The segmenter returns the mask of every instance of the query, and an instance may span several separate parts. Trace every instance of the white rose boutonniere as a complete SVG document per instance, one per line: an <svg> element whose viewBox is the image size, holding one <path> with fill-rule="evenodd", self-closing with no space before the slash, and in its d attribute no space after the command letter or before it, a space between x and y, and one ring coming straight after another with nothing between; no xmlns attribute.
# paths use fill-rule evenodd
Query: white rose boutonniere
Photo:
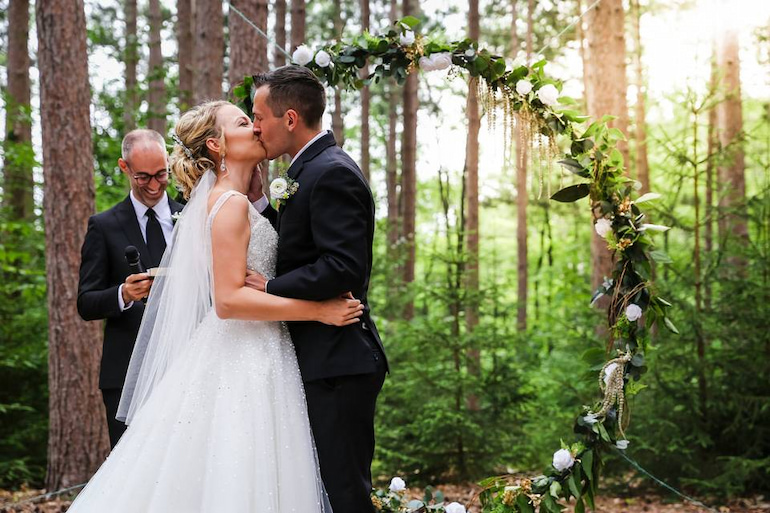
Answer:
<svg viewBox="0 0 770 513"><path fill-rule="evenodd" d="M283 203L296 193L299 187L299 183L285 175L273 180L270 185L270 192L271 198L277 202L277 207L279 210Z"/></svg>
<svg viewBox="0 0 770 513"><path fill-rule="evenodd" d="M179 221L182 217L182 212L180 211L181 212L172 213L171 217L172 221L174 224Z"/></svg>

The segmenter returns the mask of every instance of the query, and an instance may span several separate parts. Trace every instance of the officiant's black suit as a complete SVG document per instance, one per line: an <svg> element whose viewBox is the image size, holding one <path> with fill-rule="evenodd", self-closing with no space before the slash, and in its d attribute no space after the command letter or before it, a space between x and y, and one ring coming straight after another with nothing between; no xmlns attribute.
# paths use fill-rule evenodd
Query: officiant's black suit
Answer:
<svg viewBox="0 0 770 513"><path fill-rule="evenodd" d="M367 298L372 262L372 247L375 222L373 197L357 164L335 142L333 135L328 132L301 153L286 174L299 183L299 189L279 209L277 214L270 208L263 214L275 221L279 235L277 277L267 282L267 292L279 296L317 301L332 298L349 291L366 306L360 323L344 327L335 327L316 322L291 322L289 326L305 385L309 414L321 465L321 473L335 513L363 513L372 511L370 469L374 448L374 413L376 398L382 386L387 368L385 353L375 325L371 318Z"/></svg>
<svg viewBox="0 0 770 513"><path fill-rule="evenodd" d="M82 249L77 306L80 316L86 321L106 319L99 382L105 403L111 446L115 445L125 429L125 425L115 419L121 392L132 352L144 311L144 304L139 300L125 311L121 311L118 301L118 289L130 273L125 257L125 248L131 244L139 250L142 264L146 269L157 266L159 262L152 262L130 196L126 199L105 212L90 217L87 231ZM168 198L172 214L182 211L182 205Z"/></svg>

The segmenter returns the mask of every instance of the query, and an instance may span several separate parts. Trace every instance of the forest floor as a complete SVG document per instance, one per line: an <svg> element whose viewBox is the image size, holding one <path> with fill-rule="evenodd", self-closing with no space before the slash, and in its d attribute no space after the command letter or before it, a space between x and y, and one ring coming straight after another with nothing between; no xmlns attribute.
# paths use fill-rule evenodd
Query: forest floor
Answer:
<svg viewBox="0 0 770 513"><path fill-rule="evenodd" d="M622 512L627 513L695 513L708 512L709 510L688 503L672 502L669 498L648 494L642 494L637 491L633 495L623 496L607 493L597 498L596 513ZM65 513L72 502L60 498L48 501L22 502L44 494L43 490L26 489L21 491L10 491L0 490L0 513ZM762 496L757 496L730 500L723 504L706 501L713 510L722 513L770 513L770 499ZM480 488L474 485L444 485L435 487L445 494L447 502L456 501L468 505ZM423 489L411 488L408 495L413 498L421 498ZM480 509L477 502L469 508L469 513L478 513ZM572 513L572 507L565 512Z"/></svg>

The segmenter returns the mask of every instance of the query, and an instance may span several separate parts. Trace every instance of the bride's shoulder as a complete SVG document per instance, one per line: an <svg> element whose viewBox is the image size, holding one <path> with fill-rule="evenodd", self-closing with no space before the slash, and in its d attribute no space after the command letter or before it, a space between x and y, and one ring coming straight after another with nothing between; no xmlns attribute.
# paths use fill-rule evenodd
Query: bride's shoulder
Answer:
<svg viewBox="0 0 770 513"><path fill-rule="evenodd" d="M208 212L212 223L216 220L223 218L229 224L232 222L247 221L248 217L249 203L247 197L238 191L219 189L213 189L210 194L208 200Z"/></svg>

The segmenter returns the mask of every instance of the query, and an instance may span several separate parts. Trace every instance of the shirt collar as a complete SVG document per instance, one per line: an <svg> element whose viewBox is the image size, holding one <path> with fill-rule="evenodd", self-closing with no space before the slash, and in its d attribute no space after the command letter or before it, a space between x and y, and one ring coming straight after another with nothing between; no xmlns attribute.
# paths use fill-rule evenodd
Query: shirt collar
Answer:
<svg viewBox="0 0 770 513"><path fill-rule="evenodd" d="M171 211L167 195L165 191L162 197L154 207L152 207L158 219L171 219ZM146 214L150 207L147 206L139 201L135 196L131 190L129 195L138 219L142 219Z"/></svg>
<svg viewBox="0 0 770 513"><path fill-rule="evenodd" d="M327 130L322 130L317 134L300 149L290 162L290 166L298 159L301 154L305 151L315 142L324 136L330 131Z"/></svg>

